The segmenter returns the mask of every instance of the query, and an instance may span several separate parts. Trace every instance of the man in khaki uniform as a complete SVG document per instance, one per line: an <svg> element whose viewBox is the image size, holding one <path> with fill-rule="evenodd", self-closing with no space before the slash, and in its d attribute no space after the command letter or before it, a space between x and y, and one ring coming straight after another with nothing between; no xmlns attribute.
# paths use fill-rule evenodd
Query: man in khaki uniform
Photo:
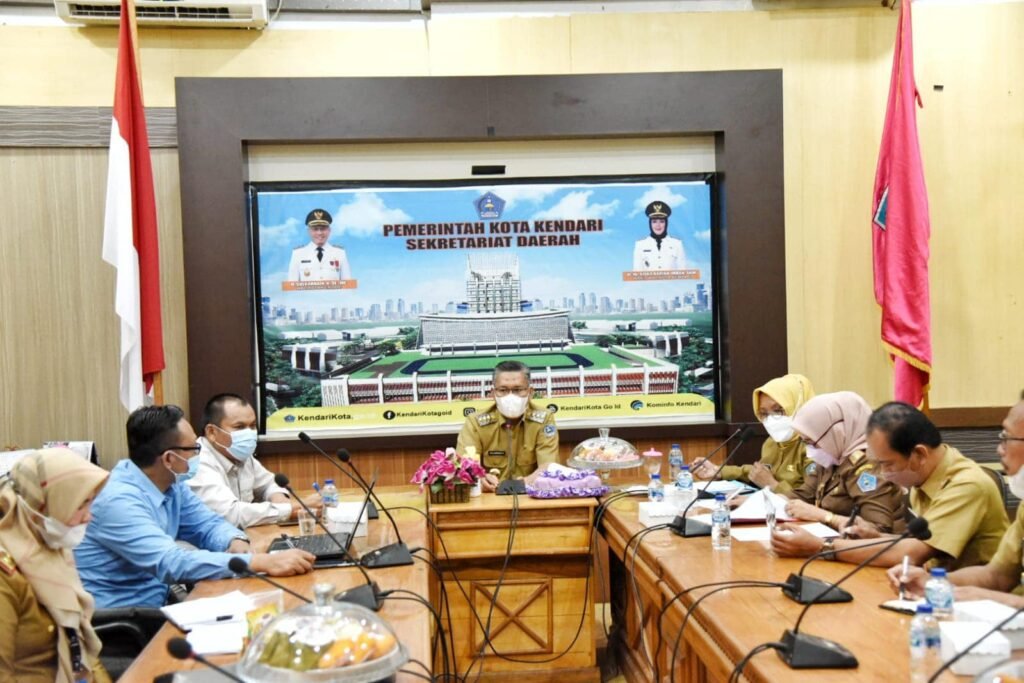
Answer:
<svg viewBox="0 0 1024 683"><path fill-rule="evenodd" d="M949 445L942 443L939 431L923 413L905 403L890 402L873 412L867 426L868 457L885 479L910 490L911 510L928 520L931 536L928 540L903 539L872 562L879 566L891 566L901 562L905 554L916 566L928 562L951 569L986 563L994 554L1008 522L999 491L990 477L974 462ZM801 530L793 530L787 537L772 544L781 554L808 555L827 549L829 544ZM833 546L839 560L854 563L862 561L878 550L877 546L860 549L860 540L835 540ZM851 531L860 538L878 536L859 521Z"/></svg>
<svg viewBox="0 0 1024 683"><path fill-rule="evenodd" d="M558 460L558 434L552 412L532 404L529 368L523 364L515 361L503 361L495 367L491 394L496 403L484 412L468 415L459 435L456 450L463 455L467 446L474 446L481 457L481 463L489 475L481 484L484 490L493 491L501 480L526 477L537 469Z"/></svg>
<svg viewBox="0 0 1024 683"><path fill-rule="evenodd" d="M1018 508L1015 520L1002 537L995 554L982 566L963 566L947 576L955 586L955 600L991 599L1016 608L1024 607L1024 599L1021 595L1024 582L1024 544L1024 504ZM1003 423L1003 430L999 436L998 452L1009 479L1010 490L1018 497L1024 497L1024 399L1012 407ZM912 566L904 580L902 567L897 566L889 570L888 576L893 587L898 590L902 582L908 593L914 596L923 595L924 584L928 577L924 569Z"/></svg>

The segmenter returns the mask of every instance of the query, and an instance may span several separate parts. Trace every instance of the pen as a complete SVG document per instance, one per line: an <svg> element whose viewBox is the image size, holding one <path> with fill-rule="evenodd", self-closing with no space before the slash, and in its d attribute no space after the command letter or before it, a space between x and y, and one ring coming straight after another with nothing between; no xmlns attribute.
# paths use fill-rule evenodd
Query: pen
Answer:
<svg viewBox="0 0 1024 683"><path fill-rule="evenodd" d="M852 509L849 517L846 523L843 528L841 537L845 538L847 537L849 528L854 524L857 516L859 514L860 506L859 504L855 504Z"/></svg>
<svg viewBox="0 0 1024 683"><path fill-rule="evenodd" d="M908 577L909 569L909 555L904 555L902 562L900 581L899 596L901 600L905 599L905 583Z"/></svg>

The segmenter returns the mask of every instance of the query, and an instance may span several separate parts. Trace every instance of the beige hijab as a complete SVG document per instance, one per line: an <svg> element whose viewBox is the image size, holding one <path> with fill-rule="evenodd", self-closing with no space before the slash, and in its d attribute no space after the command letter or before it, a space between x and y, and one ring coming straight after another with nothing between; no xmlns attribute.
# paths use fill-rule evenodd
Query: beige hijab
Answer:
<svg viewBox="0 0 1024 683"><path fill-rule="evenodd" d="M7 478L0 479L0 546L10 554L31 586L36 598L59 627L70 627L78 632L86 667L91 670L98 660L101 644L90 623L94 608L94 601L81 585L71 550L52 549L42 541L28 514L17 503L19 498L32 509L65 524L88 498L95 495L107 479L108 473L69 450L57 448L37 451L17 462ZM58 662L57 683L73 681L69 644L63 628L58 628Z"/></svg>
<svg viewBox="0 0 1024 683"><path fill-rule="evenodd" d="M858 451L866 449L866 427L872 411L868 403L860 396L852 392L845 391L818 395L807 402L794 416L794 429L811 442L841 461Z"/></svg>

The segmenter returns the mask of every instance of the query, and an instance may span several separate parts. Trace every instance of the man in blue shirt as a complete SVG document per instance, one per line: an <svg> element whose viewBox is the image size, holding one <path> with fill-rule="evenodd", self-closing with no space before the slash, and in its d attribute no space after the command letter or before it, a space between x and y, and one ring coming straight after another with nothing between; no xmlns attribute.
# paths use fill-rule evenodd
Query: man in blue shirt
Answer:
<svg viewBox="0 0 1024 683"><path fill-rule="evenodd" d="M92 518L83 541L74 551L81 580L100 608L124 606L160 606L166 603L170 584L235 576L226 566L235 553L244 558L252 570L278 577L311 572L314 555L295 549L273 554L251 554L247 536L208 509L184 482L195 472L200 448L194 431L177 405L141 407L130 415L126 426L130 460L123 460L114 467L106 485L92 504ZM179 539L196 546L197 550L186 550L176 544Z"/></svg>

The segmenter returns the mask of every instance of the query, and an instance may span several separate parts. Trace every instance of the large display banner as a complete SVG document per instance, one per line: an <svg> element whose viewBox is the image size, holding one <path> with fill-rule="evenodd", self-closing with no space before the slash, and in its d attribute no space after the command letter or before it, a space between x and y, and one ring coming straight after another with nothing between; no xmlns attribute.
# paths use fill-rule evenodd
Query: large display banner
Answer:
<svg viewBox="0 0 1024 683"><path fill-rule="evenodd" d="M589 181L344 187L329 189L260 184L251 188L257 290L264 428L269 437L316 430L351 435L457 431L468 414L487 406L493 367L501 360L520 360L531 368L535 402L556 411L560 426L602 426L712 422L716 416L717 380L710 178Z"/></svg>

